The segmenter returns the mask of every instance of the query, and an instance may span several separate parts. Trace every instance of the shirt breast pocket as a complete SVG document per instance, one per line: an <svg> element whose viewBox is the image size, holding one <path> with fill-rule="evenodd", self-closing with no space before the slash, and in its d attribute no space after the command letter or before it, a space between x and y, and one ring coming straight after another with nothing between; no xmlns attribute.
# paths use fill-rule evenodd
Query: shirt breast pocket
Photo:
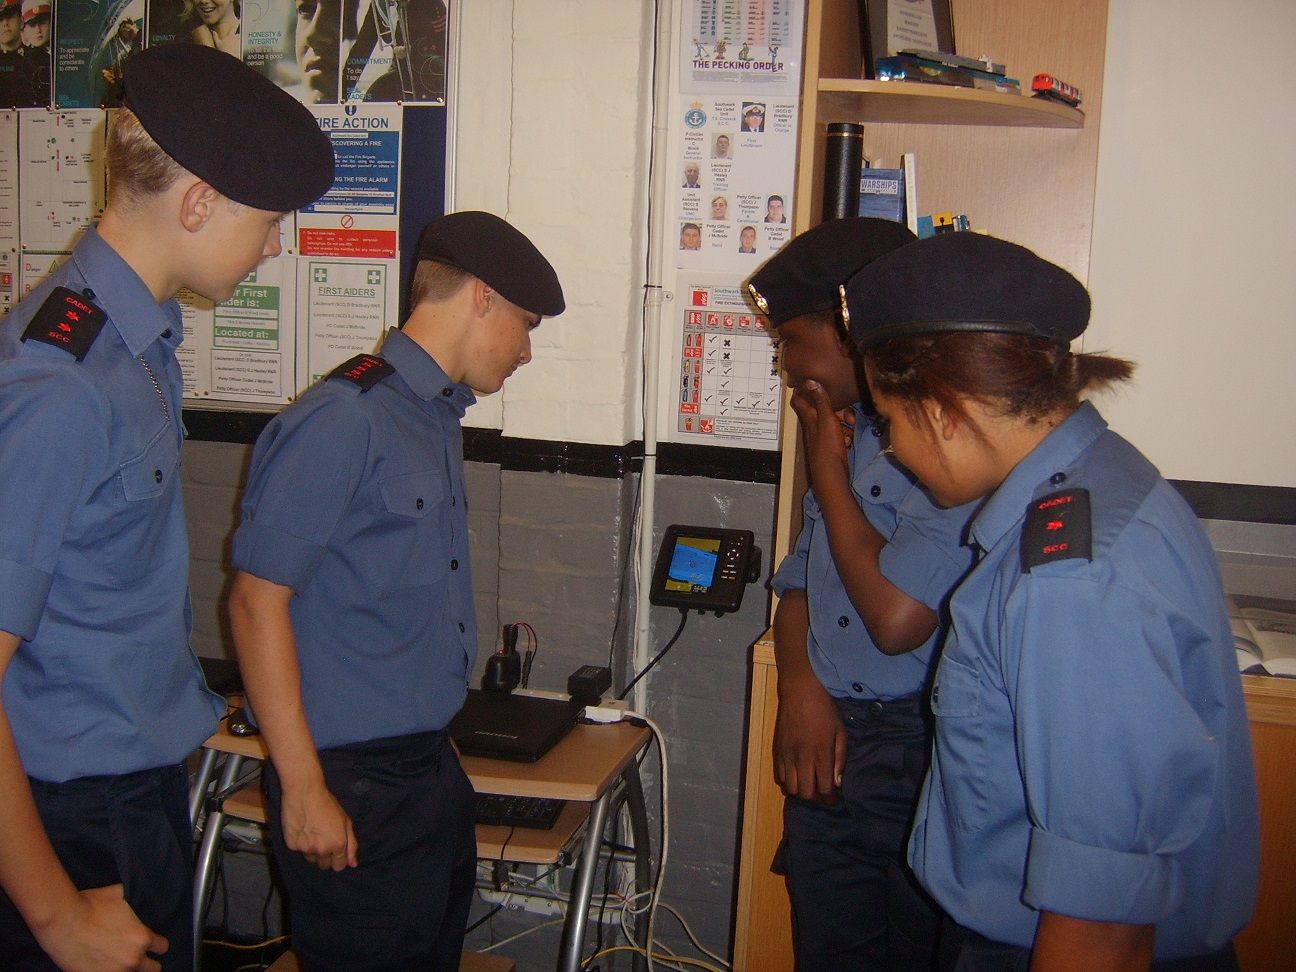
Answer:
<svg viewBox="0 0 1296 972"><path fill-rule="evenodd" d="M118 583L134 583L150 571L187 556L187 536L177 494L180 454L174 430L168 423L163 426L140 454L120 464L117 475L122 499L112 504L112 513L102 525L109 540L101 553Z"/></svg>
<svg viewBox="0 0 1296 972"><path fill-rule="evenodd" d="M940 660L931 696L932 709L936 717L938 742L935 754L941 765L941 798L957 830L970 833L980 830L985 824L989 799L985 731L982 713L981 678L977 669L947 655Z"/></svg>
<svg viewBox="0 0 1296 972"><path fill-rule="evenodd" d="M392 565L399 568L392 578L392 586L402 588L434 585L442 579L447 569L449 534L447 489L443 477L434 472L416 472L393 477L381 482L380 491L392 541Z"/></svg>
<svg viewBox="0 0 1296 972"><path fill-rule="evenodd" d="M140 455L121 464L119 468L119 475L125 499L129 502L137 502L161 496L177 472L180 454L173 430L165 424Z"/></svg>

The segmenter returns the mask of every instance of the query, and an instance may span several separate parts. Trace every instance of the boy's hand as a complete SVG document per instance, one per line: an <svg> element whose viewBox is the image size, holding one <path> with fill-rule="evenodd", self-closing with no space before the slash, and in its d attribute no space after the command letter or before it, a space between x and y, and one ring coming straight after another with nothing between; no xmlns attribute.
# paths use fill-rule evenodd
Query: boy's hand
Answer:
<svg viewBox="0 0 1296 972"><path fill-rule="evenodd" d="M358 865L357 842L350 818L327 787L321 784L290 790L286 786L283 793L282 824L285 842L289 849L299 852L311 863L323 870L339 871Z"/></svg>
<svg viewBox="0 0 1296 972"><path fill-rule="evenodd" d="M145 953L160 955L168 950L168 941L144 926L124 899L123 885L118 884L79 891L75 906L62 912L57 922L36 934L40 945L60 969L71 972L159 972L160 964Z"/></svg>
<svg viewBox="0 0 1296 972"><path fill-rule="evenodd" d="M831 805L836 803L846 756L846 734L835 703L817 679L812 676L781 682L778 713L774 738L775 778L787 795Z"/></svg>
<svg viewBox="0 0 1296 972"><path fill-rule="evenodd" d="M794 391L791 402L801 427L803 444L806 454L806 465L812 486L817 488L827 479L838 477L849 480L849 464L848 453L853 440L854 414L851 410L835 411L825 389L816 381L808 380Z"/></svg>

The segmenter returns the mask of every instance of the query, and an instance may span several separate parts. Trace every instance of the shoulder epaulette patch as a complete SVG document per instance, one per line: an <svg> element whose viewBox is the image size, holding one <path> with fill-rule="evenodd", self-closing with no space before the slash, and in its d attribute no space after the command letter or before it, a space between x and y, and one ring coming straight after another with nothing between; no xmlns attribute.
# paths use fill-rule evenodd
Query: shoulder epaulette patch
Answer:
<svg viewBox="0 0 1296 972"><path fill-rule="evenodd" d="M64 287L57 287L50 294L32 318L22 336L22 341L34 340L61 348L74 356L78 362L83 360L107 319L107 314L87 297Z"/></svg>
<svg viewBox="0 0 1296 972"><path fill-rule="evenodd" d="M1021 554L1023 572L1029 572L1032 567L1067 559L1092 560L1092 529L1090 495L1087 489L1073 489L1054 493L1035 499L1028 508L1022 533Z"/></svg>
<svg viewBox="0 0 1296 972"><path fill-rule="evenodd" d="M328 375L328 379L340 379L350 381L358 386L363 394L395 371L394 367L380 357L368 354L359 354L340 365Z"/></svg>

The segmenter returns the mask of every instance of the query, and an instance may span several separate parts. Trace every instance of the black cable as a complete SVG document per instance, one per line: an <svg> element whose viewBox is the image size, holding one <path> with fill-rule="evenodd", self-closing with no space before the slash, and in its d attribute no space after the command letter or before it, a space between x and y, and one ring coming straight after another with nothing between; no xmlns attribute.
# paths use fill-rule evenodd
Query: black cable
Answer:
<svg viewBox="0 0 1296 972"><path fill-rule="evenodd" d="M630 528L618 576L619 587L609 648L608 667L611 671L614 664L617 634L621 624L625 594L626 573L630 563L630 556L634 548L634 525L639 512L643 477L642 465L637 482L629 517Z"/></svg>
<svg viewBox="0 0 1296 972"><path fill-rule="evenodd" d="M604 876L604 888L598 914L596 940L593 955L597 955L602 951L604 934L603 925L610 889L611 874L615 858L616 849L619 843L618 836L620 817L620 807L618 806L616 814L613 819L611 839L611 849L608 855Z"/></svg>
<svg viewBox="0 0 1296 972"><path fill-rule="evenodd" d="M488 921L504 908L503 902L497 904L479 919L468 926L465 931L465 935L469 934Z"/></svg>
<svg viewBox="0 0 1296 972"><path fill-rule="evenodd" d="M659 662L678 640L684 629L689 613L687 609L679 608L681 619L678 627L669 641L637 675L630 681L616 697L617 701L625 699L635 684L642 678Z"/></svg>

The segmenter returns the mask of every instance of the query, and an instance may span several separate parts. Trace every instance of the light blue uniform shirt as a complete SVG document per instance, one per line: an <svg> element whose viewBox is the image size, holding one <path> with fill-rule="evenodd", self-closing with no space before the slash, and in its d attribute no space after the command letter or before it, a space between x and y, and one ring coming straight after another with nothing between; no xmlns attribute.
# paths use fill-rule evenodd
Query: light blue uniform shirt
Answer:
<svg viewBox="0 0 1296 972"><path fill-rule="evenodd" d="M4 703L28 775L55 783L91 775L116 775L177 763L214 731L225 701L208 691L189 644L188 549L180 479L182 376L174 353L183 336L180 312L173 300L159 306L138 276L92 228L61 267L0 323L0 562L0 629L24 639L3 680ZM21 337L31 319L56 285L90 293L109 317L81 363L62 348ZM156 387L139 357L147 361L158 383Z"/></svg>
<svg viewBox="0 0 1296 972"><path fill-rule="evenodd" d="M770 584L779 595L793 589L806 590L809 609L808 655L816 676L831 695L841 698L893 700L919 693L927 679L939 630L916 650L893 657L879 652L843 586L830 550L827 526L812 490L803 499L803 526L793 551L782 561ZM887 579L912 598L938 612L954 583L971 567L971 551L961 541L973 508L969 506L941 510L881 449L881 441L868 417L857 406L853 442L850 454L852 491L870 523L887 542L880 555L880 567Z"/></svg>
<svg viewBox="0 0 1296 972"><path fill-rule="evenodd" d="M365 392L348 380L323 380L277 416L262 433L255 448L243 505L243 520L234 537L234 567L294 590L290 610L299 659L306 716L316 745L321 748L444 728L463 703L477 644L471 581L460 419L475 397L466 386L451 382L437 363L404 333L388 331L381 356L397 370Z"/></svg>
<svg viewBox="0 0 1296 972"><path fill-rule="evenodd" d="M984 555L953 597L951 629L937 671L932 703L937 719L934 760L920 803L908 857L919 879L955 920L993 940L1030 947L1042 909L1092 921L1155 925L1157 960L1207 954L1223 946L1250 918L1259 863L1257 810L1247 722L1216 559L1193 513L1154 467L1085 404L1019 463L973 521L972 538ZM1055 560L1022 572L1021 535L1027 507L1040 497L1072 488L1089 490L1092 512L1092 559Z"/></svg>

